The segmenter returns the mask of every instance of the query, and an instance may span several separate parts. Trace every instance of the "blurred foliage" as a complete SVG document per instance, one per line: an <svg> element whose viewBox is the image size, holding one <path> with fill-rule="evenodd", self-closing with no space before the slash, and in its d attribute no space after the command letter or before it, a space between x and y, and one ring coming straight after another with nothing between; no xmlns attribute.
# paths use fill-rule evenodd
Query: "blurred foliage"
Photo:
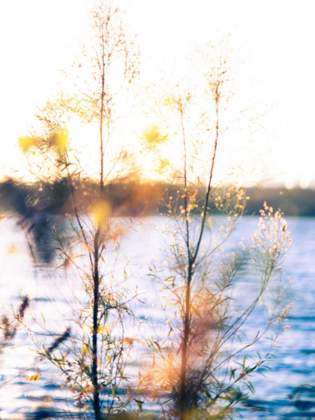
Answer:
<svg viewBox="0 0 315 420"><path fill-rule="evenodd" d="M70 200L70 186L67 178L62 178L46 185L41 182L37 182L30 184L22 183L12 179L8 179L0 184L0 208L2 212L12 211L24 216L36 213L62 214L72 212L72 204ZM182 186L178 184L169 184L165 182L142 182L138 179L125 177L105 186L107 214L110 208L111 215L120 216L136 216L153 214L157 212L165 214L169 211L167 206L161 202L166 193L173 196L177 196L177 192ZM315 191L311 189L264 188L252 187L245 190L249 199L246 205L246 212L250 215L254 214L258 215L263 203L267 202L275 209L281 208L287 216L306 216L311 217L315 216ZM74 180L78 207L83 212L93 212L99 208L97 204L98 196L98 183L92 179L87 179L83 182ZM214 213L221 213L215 204L212 197L210 201ZM199 200L205 194L202 186L198 188ZM184 203L184 198L179 198L180 206Z"/></svg>
<svg viewBox="0 0 315 420"><path fill-rule="evenodd" d="M144 131L143 136L145 140L148 147L153 147L157 145L159 145L167 141L168 137L168 134L162 134L160 128L156 125L151 125Z"/></svg>
<svg viewBox="0 0 315 420"><path fill-rule="evenodd" d="M38 145L38 141L36 138L27 136L25 136L19 138L19 146L24 153L26 153L32 148L37 146Z"/></svg>

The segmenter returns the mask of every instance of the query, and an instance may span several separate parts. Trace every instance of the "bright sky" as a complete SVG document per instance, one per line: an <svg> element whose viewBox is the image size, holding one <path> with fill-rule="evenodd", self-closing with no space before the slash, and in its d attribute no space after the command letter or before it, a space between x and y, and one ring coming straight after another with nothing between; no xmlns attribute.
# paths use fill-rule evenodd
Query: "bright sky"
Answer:
<svg viewBox="0 0 315 420"><path fill-rule="evenodd" d="M315 5L313 1L267 0L262 1L240 0L131 0L124 2L132 26L142 47L142 69L145 78L154 80L159 68L164 68L167 74L169 64L173 57L186 53L192 45L218 38L218 32L223 34L230 33L236 59L243 63L238 90L244 92L245 104L264 111L264 128L251 144L241 141L239 134L224 151L233 157L238 149L243 151L243 166L262 157L263 178L273 178L275 183L285 183L288 187L296 184L306 187L315 184L314 158L315 154L315 127L314 123L315 103L315 57L314 52L315 26L313 22ZM1 63L0 92L1 132L0 177L15 174L15 170L23 168L25 160L18 147L17 137L26 134L34 120L33 116L38 104L43 104L51 94L58 79L58 69L66 67L72 58L72 53L79 39L83 38L88 22L86 14L90 7L91 0L11 0L0 2L0 45Z"/></svg>

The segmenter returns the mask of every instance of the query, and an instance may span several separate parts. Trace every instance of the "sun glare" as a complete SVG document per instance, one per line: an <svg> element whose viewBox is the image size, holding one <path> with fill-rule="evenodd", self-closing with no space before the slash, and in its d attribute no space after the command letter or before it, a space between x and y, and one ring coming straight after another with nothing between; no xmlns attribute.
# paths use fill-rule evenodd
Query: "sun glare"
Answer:
<svg viewBox="0 0 315 420"><path fill-rule="evenodd" d="M266 148L266 136L249 142L244 126L237 136L226 137L226 143L220 148L224 156L220 166L223 179L232 167L240 166L244 169L250 166L248 162L268 161L271 147L273 155L273 164L262 164L263 177L277 183L287 182L287 176L304 185L313 185L313 176L306 182L303 176L305 165L297 162L291 163L290 155L294 154L294 143L299 135L299 152L302 156L306 149L311 156L314 148L312 138L315 133L309 119L304 118L303 135L295 117L297 110L295 104L300 103L299 114L309 115L309 106L315 86L311 76L314 65L309 55L302 56L308 70L301 83L308 89L288 88L289 80L294 80L299 60L288 64L294 54L299 58L302 53L297 47L303 43L305 51L312 37L309 19L305 16L305 25L293 35L289 22L294 21L296 27L295 10L291 4L280 1L273 9L273 18L268 14L269 2L260 11L260 15L265 16L269 29L267 35L256 18L253 3L244 1L248 15L242 15L243 7L237 7L234 2L197 1L193 6L187 1L174 0L171 4L163 0L159 2L148 2L138 0L132 3L124 2L129 17L128 24L137 35L141 48L141 78L147 90L164 88L165 77L176 80L176 74L186 68L182 57L188 56L206 40L223 38L229 32L232 45L234 63L241 63L237 85L240 107L255 109L249 117L253 122L254 114L265 114L264 128L268 131L269 144ZM0 103L3 120L2 158L0 164L0 177L16 175L26 176L21 152L31 147L31 137L25 136L37 106L54 94L54 89L60 77L58 71L70 63L77 51L88 30L87 12L92 2L30 0L26 2L16 0L2 5L0 24L1 37L8 40L2 51L2 62L11 64L2 67L0 84L2 93ZM140 148L143 134L149 143L166 141L167 156L161 157L170 161L177 153L177 145L172 133L162 132L152 119L143 117L144 123L132 125L132 141L136 148ZM138 166L144 162L145 177L159 177L166 167L165 162L155 166L153 158L148 155L138 161ZM83 143L81 130L72 126L69 130L72 143L79 149ZM283 35L278 35L277 17L282 13L281 4L285 4L288 18L281 25ZM84 153L93 167L98 163L91 155L91 149L87 147ZM88 141L93 150L92 130ZM280 43L282 52L280 60L278 54ZM23 73L18 73L22 63ZM246 94L250 100L243 102ZM141 99L141 90L137 95ZM311 170L312 162L307 166Z"/></svg>

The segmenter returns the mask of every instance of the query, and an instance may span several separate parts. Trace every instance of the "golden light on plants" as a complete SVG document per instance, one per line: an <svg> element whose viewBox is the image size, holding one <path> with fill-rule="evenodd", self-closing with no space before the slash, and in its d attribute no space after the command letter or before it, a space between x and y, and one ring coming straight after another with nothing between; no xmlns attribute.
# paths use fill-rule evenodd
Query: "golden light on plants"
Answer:
<svg viewBox="0 0 315 420"><path fill-rule="evenodd" d="M143 134L143 138L144 138L148 147L154 147L158 145L160 145L166 142L168 138L168 134L162 134L161 130L159 126L155 124L153 124L146 129Z"/></svg>
<svg viewBox="0 0 315 420"><path fill-rule="evenodd" d="M102 224L110 217L111 211L111 207L109 203L105 200L101 200L94 206L92 210L92 214L93 218L97 224Z"/></svg>
<svg viewBox="0 0 315 420"><path fill-rule="evenodd" d="M58 129L49 139L49 145L53 148L59 153L61 153L65 152L68 146L69 141L69 137L68 132L66 129Z"/></svg>
<svg viewBox="0 0 315 420"><path fill-rule="evenodd" d="M159 165L158 172L161 174L167 170L170 167L170 163L168 159L164 158L160 159Z"/></svg>
<svg viewBox="0 0 315 420"><path fill-rule="evenodd" d="M35 148L38 144L38 139L33 137L25 136L24 137L20 137L18 141L19 141L19 146L23 153L26 153L30 151L30 149Z"/></svg>

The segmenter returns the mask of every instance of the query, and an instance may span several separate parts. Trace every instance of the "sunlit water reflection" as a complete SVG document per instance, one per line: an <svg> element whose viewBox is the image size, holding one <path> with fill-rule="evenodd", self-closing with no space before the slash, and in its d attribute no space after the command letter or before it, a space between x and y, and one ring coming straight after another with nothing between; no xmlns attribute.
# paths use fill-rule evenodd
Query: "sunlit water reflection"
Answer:
<svg viewBox="0 0 315 420"><path fill-rule="evenodd" d="M66 396L71 407L74 396L60 387L60 374L48 362L36 363L35 343L42 344L45 339L45 328L58 334L64 331L67 325L67 319L71 318L77 296L81 297L80 280L74 276L66 280L62 270L56 270L57 260L54 267L42 265L35 270L24 234L16 225L16 220L8 219L1 222L0 231L0 278L2 313L10 313L12 303L16 308L19 303L19 297L28 294L33 298L31 312L27 317L27 324L34 333L32 339L26 332L20 331L14 341L14 347L8 347L3 355L1 362L0 419L13 419L26 418L39 407L43 411L52 409L51 397L55 409L64 409ZM256 393L250 396L247 408L241 408L234 418L257 419L298 419L315 418L315 336L314 332L315 310L314 302L315 298L315 219L306 219L288 218L288 225L292 235L293 244L285 263L286 276L291 276L292 280L285 299L296 304L289 318L290 328L282 333L278 342L278 347L274 352L275 359L268 364L271 369L263 372L264 376L256 374L251 377ZM154 216L142 219L140 224L136 222L136 232L130 231L123 240L121 254L128 262L129 278L126 284L131 291L137 284L142 303L134 304L135 319L130 326L130 335L142 340L154 334L164 335L165 331L165 318L158 297L158 287L147 277L149 264L154 260L163 261L160 248L163 244L160 234L155 230L156 225L162 226L166 218ZM257 229L258 218L251 218L241 225L232 237L236 244L242 237L247 237ZM249 333L255 333L259 327L259 321L253 317L246 327ZM40 369L40 379L34 383L25 378L36 371ZM140 346L135 351L139 352L135 359L139 362L145 356L146 350ZM133 364L133 371L137 370L141 363ZM252 291L247 285L249 299ZM37 325L31 313L42 326ZM71 290L76 292L75 298Z"/></svg>

